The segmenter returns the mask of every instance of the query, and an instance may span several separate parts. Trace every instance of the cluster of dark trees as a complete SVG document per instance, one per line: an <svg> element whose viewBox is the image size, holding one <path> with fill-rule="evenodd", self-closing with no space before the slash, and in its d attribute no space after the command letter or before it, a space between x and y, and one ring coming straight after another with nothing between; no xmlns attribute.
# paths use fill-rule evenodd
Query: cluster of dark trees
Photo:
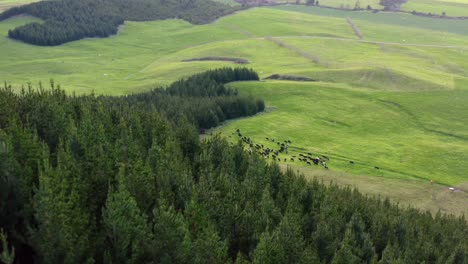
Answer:
<svg viewBox="0 0 468 264"><path fill-rule="evenodd" d="M124 20L139 21L144 21L174 18L183 19L195 24L201 24L210 22L222 16L233 12L238 9L224 4L208 0L53 0L49 1L43 1L9 9L0 15L0 21L16 15L25 14L41 18L44 23L32 23L9 30L9 37L32 44L46 46L57 45L87 37L106 37L117 33L119 25L123 24Z"/></svg>
<svg viewBox="0 0 468 264"><path fill-rule="evenodd" d="M169 120L175 120L183 116L200 130L214 127L229 119L253 115L265 109L265 104L263 100L256 98L243 96L239 96L237 90L226 87L224 84L235 81L252 81L259 80L259 76L255 71L245 68L221 68L223 69L212 70L189 77L175 82L166 88L158 88L146 93L127 96L125 100L133 104L144 105L149 109L154 108L165 115Z"/></svg>
<svg viewBox="0 0 468 264"><path fill-rule="evenodd" d="M409 0L380 0L379 4L383 6L385 11L400 11L400 6L408 1Z"/></svg>
<svg viewBox="0 0 468 264"><path fill-rule="evenodd" d="M386 200L367 197L354 190L307 180L291 171L282 172L277 164L269 164L256 154L247 154L240 143L233 145L216 136L201 142L196 127L183 110L179 116L169 117L159 109L158 92L124 97L92 96L68 96L51 82L52 89L26 90L16 94L8 87L0 89L0 226L0 260L8 263L64 263L383 263L466 263L468 259L468 227L465 219L438 214L434 216L411 209L402 209ZM209 102L221 97L238 97L236 91L220 87L217 83L241 78L242 72L250 79L255 76L249 71L212 71L176 83L160 94L167 98L176 97L195 99L202 98ZM218 80L204 92L204 76L212 76L208 80Z"/></svg>

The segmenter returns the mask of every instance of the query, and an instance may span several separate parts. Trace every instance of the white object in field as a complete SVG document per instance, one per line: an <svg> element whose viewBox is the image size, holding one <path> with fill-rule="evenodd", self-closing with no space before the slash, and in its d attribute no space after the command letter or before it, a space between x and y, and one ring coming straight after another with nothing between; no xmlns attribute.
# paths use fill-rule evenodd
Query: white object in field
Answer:
<svg viewBox="0 0 468 264"><path fill-rule="evenodd" d="M455 191L455 188L451 187L449 187L449 190L454 191Z"/></svg>

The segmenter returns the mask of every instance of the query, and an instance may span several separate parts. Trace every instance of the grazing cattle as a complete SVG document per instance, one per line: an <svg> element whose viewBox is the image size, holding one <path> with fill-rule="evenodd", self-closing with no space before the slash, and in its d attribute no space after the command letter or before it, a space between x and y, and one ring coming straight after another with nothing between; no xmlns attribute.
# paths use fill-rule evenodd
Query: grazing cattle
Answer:
<svg viewBox="0 0 468 264"><path fill-rule="evenodd" d="M374 168L378 170L380 170L380 168L376 166Z"/></svg>
<svg viewBox="0 0 468 264"><path fill-rule="evenodd" d="M350 164L354 164L354 161L349 161Z"/></svg>
<svg viewBox="0 0 468 264"><path fill-rule="evenodd" d="M306 153L311 156L312 156L312 153Z"/></svg>
<svg viewBox="0 0 468 264"><path fill-rule="evenodd" d="M267 142L269 139L267 136L266 138Z"/></svg>
<svg viewBox="0 0 468 264"><path fill-rule="evenodd" d="M276 159L280 162L281 162L281 159L280 158Z"/></svg>
<svg viewBox="0 0 468 264"><path fill-rule="evenodd" d="M294 162L295 161L294 158L290 158L290 161Z"/></svg>
<svg viewBox="0 0 468 264"><path fill-rule="evenodd" d="M293 158L296 158L296 155L292 155Z"/></svg>
<svg viewBox="0 0 468 264"><path fill-rule="evenodd" d="M311 165L311 163L309 162L306 163L309 165Z"/></svg>
<svg viewBox="0 0 468 264"><path fill-rule="evenodd" d="M240 129L236 129L236 132L240 132Z"/></svg>
<svg viewBox="0 0 468 264"><path fill-rule="evenodd" d="M328 170L329 169L328 166L323 167Z"/></svg>
<svg viewBox="0 0 468 264"><path fill-rule="evenodd" d="M322 155L323 158L329 160L330 160L329 157L328 157L324 155Z"/></svg>
<svg viewBox="0 0 468 264"><path fill-rule="evenodd" d="M287 158L284 158L284 162L287 162Z"/></svg>
<svg viewBox="0 0 468 264"><path fill-rule="evenodd" d="M322 161L321 164L323 167L327 167L327 165L325 161Z"/></svg>
<svg viewBox="0 0 468 264"><path fill-rule="evenodd" d="M320 160L320 158L316 157L317 158L313 159L314 164L317 165L318 165L318 164Z"/></svg>

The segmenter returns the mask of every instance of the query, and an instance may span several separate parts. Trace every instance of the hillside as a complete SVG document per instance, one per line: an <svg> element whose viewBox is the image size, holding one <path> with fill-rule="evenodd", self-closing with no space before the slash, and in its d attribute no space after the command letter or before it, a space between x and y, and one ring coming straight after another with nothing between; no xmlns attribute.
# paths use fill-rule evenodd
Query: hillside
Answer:
<svg viewBox="0 0 468 264"><path fill-rule="evenodd" d="M32 87L18 95L8 87L0 89L0 199L1 254L1 262L38 263L145 263L151 262L202 263L365 263L398 261L404 263L429 261L463 263L467 256L467 224L464 218L437 214L434 219L431 214L409 209L402 209L386 200L369 198L354 190L307 180L288 169L284 174L276 163L270 164L254 152L246 152L242 144L231 144L217 136L200 141L190 116L224 110L224 114L248 107L239 102L217 107L215 102L238 97L236 90L222 86L225 81L256 79L255 73L245 70L222 69L205 73L176 82L167 89L131 96L68 96L51 82L50 91L41 86L36 92ZM174 116L166 114L179 108L183 100L193 112L180 111ZM161 109L161 101L173 101ZM200 104L196 98L205 100Z"/></svg>
<svg viewBox="0 0 468 264"><path fill-rule="evenodd" d="M329 164L331 170L359 175L379 176L400 181L417 180L424 186L432 180L441 185L441 195L423 196L428 189L410 189L401 198L421 199L422 208L457 213L467 212L468 208L462 204L453 202L467 197L465 182L467 143L466 112L467 62L468 33L465 29L468 21L443 20L393 13L350 12L312 7L282 6L271 8L255 8L222 18L211 24L196 26L180 20L171 20L148 22L127 22L116 36L104 39L87 39L51 48L36 47L2 38L0 43L5 49L0 50L0 57L4 63L0 67L3 78L17 89L27 82L35 83L52 78L66 89L80 94L92 92L115 95L142 92L204 70L235 64L225 58L245 60L263 79L275 74L305 77L317 81L307 84L269 80L258 84L234 84L239 90L266 99L270 112L253 119L238 120L221 129L227 136L234 128L240 128L260 142L270 133L277 138L291 138L300 147L334 156L334 161ZM36 20L22 17L10 19L0 23L0 29L5 36L8 29ZM453 185L465 191L446 196L447 187ZM359 40L346 18L348 16L364 37ZM306 99L302 104L286 98ZM358 161L355 166L349 166L348 160ZM305 166L287 163L291 166Z"/></svg>
<svg viewBox="0 0 468 264"><path fill-rule="evenodd" d="M360 10L353 0L306 1L308 5L290 5L287 0L261 0L269 7L245 8L256 1L206 0L76 0L46 1L28 5L26 0L0 0L0 13L3 3L19 7L0 14L0 80L5 80L0 90L0 263L312 263L335 264L436 263L465 264L468 259L468 162L468 19L409 14L407 4L416 4L422 9L431 7L415 0L402 4L403 12L381 12L376 0L358 1L359 5L374 5ZM430 0L435 10L464 13L465 0Z"/></svg>
<svg viewBox="0 0 468 264"><path fill-rule="evenodd" d="M19 15L28 15L43 19L42 23L33 22L9 30L7 34L10 38L23 41L31 44L45 46L53 46L88 37L107 37L117 33L118 27L126 21L143 21L160 20L172 18L180 18L195 24L201 24L210 22L219 17L233 12L238 9L224 4L207 0L174 1L160 0L137 0L133 1L121 0L61 0L59 1L42 1L9 9L0 14L0 21Z"/></svg>

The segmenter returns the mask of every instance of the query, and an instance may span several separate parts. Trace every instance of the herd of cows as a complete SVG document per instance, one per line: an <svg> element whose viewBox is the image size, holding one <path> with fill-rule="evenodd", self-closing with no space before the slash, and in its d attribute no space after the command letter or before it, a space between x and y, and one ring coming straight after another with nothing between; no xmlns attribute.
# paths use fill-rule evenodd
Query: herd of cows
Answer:
<svg viewBox="0 0 468 264"><path fill-rule="evenodd" d="M292 144L291 140L286 140L282 141L272 138L266 138L267 141L277 144L277 148L271 148L267 147L262 144L254 143L252 139L243 135L239 129L235 129L237 130L231 134L233 135L237 135L243 144L246 145L248 152L251 153L255 152L267 159L272 159L273 161L296 162L296 160L303 163L307 165L320 165L327 169L328 169L327 161L328 163L330 160L330 158L324 155L315 155L315 156L311 153L301 153L297 156L298 155L293 155L285 157L284 156L288 155L288 149Z"/></svg>

